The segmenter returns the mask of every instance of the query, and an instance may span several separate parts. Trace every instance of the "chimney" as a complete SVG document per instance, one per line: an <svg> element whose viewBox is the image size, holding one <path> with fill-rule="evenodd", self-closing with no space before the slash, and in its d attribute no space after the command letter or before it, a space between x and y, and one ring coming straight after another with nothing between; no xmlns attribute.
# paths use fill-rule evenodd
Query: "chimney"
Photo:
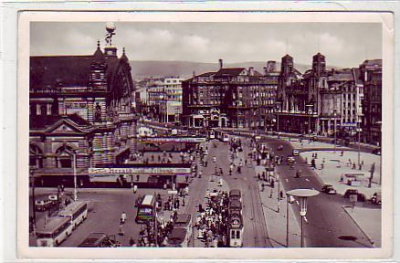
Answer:
<svg viewBox="0 0 400 263"><path fill-rule="evenodd" d="M249 74L250 76L254 76L254 68L253 67L249 67Z"/></svg>
<svg viewBox="0 0 400 263"><path fill-rule="evenodd" d="M223 60L221 59L219 59L220 69L220 71L223 67Z"/></svg>

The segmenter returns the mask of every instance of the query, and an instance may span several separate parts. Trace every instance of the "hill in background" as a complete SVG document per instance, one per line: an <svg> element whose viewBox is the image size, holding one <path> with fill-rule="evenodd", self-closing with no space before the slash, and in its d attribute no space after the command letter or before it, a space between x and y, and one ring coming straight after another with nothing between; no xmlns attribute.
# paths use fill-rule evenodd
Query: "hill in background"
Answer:
<svg viewBox="0 0 400 263"><path fill-rule="evenodd" d="M132 68L132 75L135 80L141 80L145 78L154 77L152 78L171 76L178 77L178 76L184 79L187 79L193 76L193 71L197 75L207 72L219 70L219 63L206 63L183 61L129 61ZM247 68L251 67L263 74L266 62L244 62L242 63L224 63L224 68L233 68L242 67ZM299 64L295 64L295 68L303 73L308 69L312 67L311 66ZM278 61L276 64L276 69L280 72L280 64Z"/></svg>

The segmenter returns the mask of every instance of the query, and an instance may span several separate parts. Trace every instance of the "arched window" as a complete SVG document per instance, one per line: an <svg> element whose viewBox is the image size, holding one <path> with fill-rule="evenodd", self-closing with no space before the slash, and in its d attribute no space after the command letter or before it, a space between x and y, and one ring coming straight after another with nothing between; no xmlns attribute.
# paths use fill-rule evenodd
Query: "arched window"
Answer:
<svg viewBox="0 0 400 263"><path fill-rule="evenodd" d="M72 168L73 166L73 149L69 146L63 145L65 146L61 146L56 152L56 162L57 168Z"/></svg>
<svg viewBox="0 0 400 263"><path fill-rule="evenodd" d="M43 168L43 153L41 149L38 146L31 144L29 148L29 165L30 167Z"/></svg>

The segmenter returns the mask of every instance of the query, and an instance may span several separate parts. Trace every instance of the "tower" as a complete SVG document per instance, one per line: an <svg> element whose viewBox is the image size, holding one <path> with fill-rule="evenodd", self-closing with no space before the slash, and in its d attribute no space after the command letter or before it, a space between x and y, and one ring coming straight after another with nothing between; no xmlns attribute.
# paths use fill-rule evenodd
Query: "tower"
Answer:
<svg viewBox="0 0 400 263"><path fill-rule="evenodd" d="M315 75L318 77L322 76L325 72L326 71L326 67L325 56L318 52L317 54L313 56L312 69Z"/></svg>
<svg viewBox="0 0 400 263"><path fill-rule="evenodd" d="M100 48L100 41L98 41L97 48L97 49L93 55L93 59L90 68L90 73L89 82L90 88L94 90L95 91L107 91L106 69L107 67L106 61L103 53Z"/></svg>
<svg viewBox="0 0 400 263"><path fill-rule="evenodd" d="M286 77L291 73L293 72L294 65L293 61L293 57L289 56L291 55L286 54L283 58L282 56L281 65L281 75L286 76Z"/></svg>
<svg viewBox="0 0 400 263"><path fill-rule="evenodd" d="M105 52L106 58L117 58L117 48L113 46L112 41L112 37L113 35L114 37L116 28L114 23L112 22L108 22L106 25L107 34L106 35L105 39L106 43Z"/></svg>

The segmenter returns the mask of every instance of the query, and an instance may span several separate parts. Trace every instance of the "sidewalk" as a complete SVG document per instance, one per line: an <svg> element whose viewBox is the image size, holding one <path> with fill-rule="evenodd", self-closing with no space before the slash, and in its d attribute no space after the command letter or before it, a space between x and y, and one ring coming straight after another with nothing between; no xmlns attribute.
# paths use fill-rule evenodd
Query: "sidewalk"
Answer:
<svg viewBox="0 0 400 263"><path fill-rule="evenodd" d="M293 210L297 204L288 204L285 193L282 200L279 200L279 188L284 192L286 191L277 184L273 189L264 181L264 191L262 191L262 181L259 181L261 201L265 219L266 219L269 237L271 242L274 247L300 247L300 226L294 214ZM256 174L260 174L265 171L265 167L261 166L256 166L255 169ZM289 211L289 229L287 229L287 215ZM287 206L287 205L289 205L289 210ZM287 237L289 242L287 243ZM287 235L287 230L288 232L288 238Z"/></svg>
<svg viewBox="0 0 400 263"><path fill-rule="evenodd" d="M380 228L381 224L381 209L376 208L374 209L357 206L353 208L347 207L342 207L364 233L369 239L371 243L375 247L381 247L381 234L382 232Z"/></svg>
<svg viewBox="0 0 400 263"><path fill-rule="evenodd" d="M301 152L300 155L307 160L309 165L313 154L317 153L316 166L318 168L313 170L323 182L325 184L331 184L337 190L337 194L343 195L347 189L357 189L360 193L364 194L367 200L371 198L374 193L381 191L381 165L380 156L368 153L361 152L360 157L360 163L363 163L360 171L358 165L358 152L354 151L343 151L343 156L340 150L333 152L332 145L328 144L318 143L319 147L326 150ZM365 202L357 202L354 208L343 206L343 208L347 213L370 240L371 243L376 247L381 247L381 207L377 205ZM357 174L357 179L360 185L350 185L345 174ZM373 164L375 167L371 187L368 187L369 179L371 175L370 170ZM291 142L295 148L301 149L300 142ZM349 162L356 163L355 167ZM340 180L343 175L343 181Z"/></svg>

